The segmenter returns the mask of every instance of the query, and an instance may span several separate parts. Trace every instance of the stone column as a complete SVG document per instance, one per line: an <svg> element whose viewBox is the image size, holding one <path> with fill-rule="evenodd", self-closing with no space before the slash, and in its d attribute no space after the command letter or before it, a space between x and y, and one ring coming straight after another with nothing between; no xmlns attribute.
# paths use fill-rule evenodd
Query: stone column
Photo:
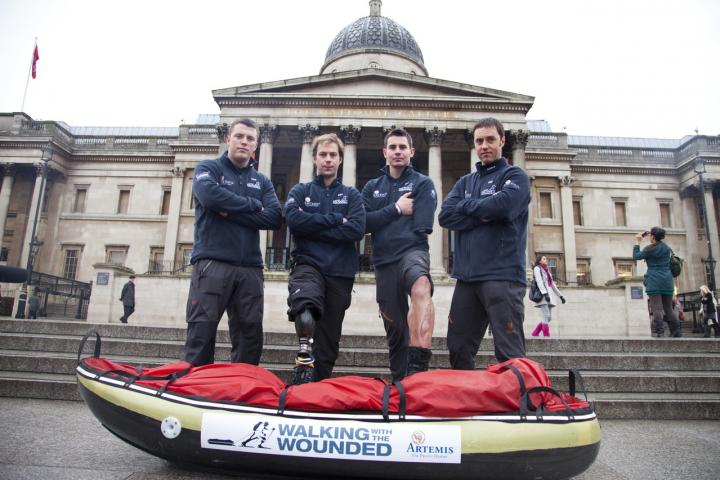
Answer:
<svg viewBox="0 0 720 480"><path fill-rule="evenodd" d="M443 195L442 191L443 187L442 178L442 155L441 146L444 135L444 130L436 127L426 129L425 136L427 142L429 146L428 159L428 173L435 186L436 194L439 205L442 201ZM445 276L446 273L443 262L443 234L444 230L439 226L437 211L435 212L433 224L433 231L429 238L430 260L430 267L432 276Z"/></svg>
<svg viewBox="0 0 720 480"><path fill-rule="evenodd" d="M478 161L479 163L479 158L475 149L474 140L474 131L470 128L464 132L464 137L470 148L470 171L471 173L476 171L476 165Z"/></svg>
<svg viewBox="0 0 720 480"><path fill-rule="evenodd" d="M171 265L171 269L175 270L175 257L177 245L177 240L180 216L184 179L185 168L175 166L172 170L173 177L171 189L170 202L167 218L166 230L163 257L163 262L167 265Z"/></svg>
<svg viewBox="0 0 720 480"><path fill-rule="evenodd" d="M305 126L300 126L299 128L302 133L303 139L300 170L299 183L309 182L313 179L315 170L312 157L312 143L313 139L318 132L318 128L307 123Z"/></svg>
<svg viewBox="0 0 720 480"><path fill-rule="evenodd" d="M216 127L218 142L219 142L218 153L221 154L227 149L226 139L229 127L227 123L223 123L222 125L217 125Z"/></svg>
<svg viewBox="0 0 720 480"><path fill-rule="evenodd" d="M15 169L15 164L4 164L4 175L0 192L0 246L1 244L4 233L8 210L14 181Z"/></svg>
<svg viewBox="0 0 720 480"><path fill-rule="evenodd" d="M720 258L720 244L718 234L718 225L716 219L716 206L712 188L713 182L706 182L705 195L705 202L707 210L707 218L710 238L710 242L713 254L713 259L716 261L715 266L715 278L716 286L720 285L720 281L718 281L718 258ZM706 248L701 255L706 258L708 253Z"/></svg>
<svg viewBox="0 0 720 480"><path fill-rule="evenodd" d="M259 158L260 162L258 171L272 181L272 168L273 144L277 136L278 131L276 126L267 124L260 127L260 139L261 143L260 147ZM268 230L259 230L259 240L261 253L263 260L264 265L268 243Z"/></svg>
<svg viewBox="0 0 720 480"><path fill-rule="evenodd" d="M259 155L260 161L258 171L270 179L271 179L273 150L273 144L277 136L278 131L276 125L267 125L267 124L260 127L260 140L261 142Z"/></svg>
<svg viewBox="0 0 720 480"><path fill-rule="evenodd" d="M512 137L512 149L513 165L517 166L527 171L526 164L525 149L528 142L529 136L528 132L521 130L516 130L510 133Z"/></svg>
<svg viewBox="0 0 720 480"><path fill-rule="evenodd" d="M20 262L20 265L23 269L27 264L28 258L30 254L30 243L32 239L32 234L35 217L38 205L42 205L43 197L43 192L41 188L43 176L43 165L39 164L35 164L36 176L31 203L27 218L25 234L23 241L23 245ZM49 174L49 168L46 174Z"/></svg>
<svg viewBox="0 0 720 480"><path fill-rule="evenodd" d="M571 185L574 179L569 176L557 177L560 182L561 210L562 218L563 238L565 262L565 278L569 285L577 282L577 260L573 210L572 189Z"/></svg>
<svg viewBox="0 0 720 480"><path fill-rule="evenodd" d="M361 129L360 127L356 127L351 124L346 127L340 127L341 134L345 147L344 152L342 181L345 185L356 186L357 152L357 142L359 141Z"/></svg>

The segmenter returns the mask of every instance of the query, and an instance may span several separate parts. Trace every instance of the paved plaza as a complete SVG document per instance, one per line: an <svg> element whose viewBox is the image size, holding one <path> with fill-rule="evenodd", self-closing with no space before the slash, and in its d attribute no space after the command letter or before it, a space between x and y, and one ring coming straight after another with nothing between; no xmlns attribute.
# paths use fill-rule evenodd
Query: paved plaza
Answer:
<svg viewBox="0 0 720 480"><path fill-rule="evenodd" d="M154 457L124 443L103 428L82 402L0 398L0 430L4 436L0 450L0 479L7 480L139 480L181 480L239 478L188 470ZM577 480L654 480L658 479L679 480L716 480L720 471L720 421L659 421L609 420L602 422L603 441L598 460ZM246 479L279 478L255 475L239 477Z"/></svg>

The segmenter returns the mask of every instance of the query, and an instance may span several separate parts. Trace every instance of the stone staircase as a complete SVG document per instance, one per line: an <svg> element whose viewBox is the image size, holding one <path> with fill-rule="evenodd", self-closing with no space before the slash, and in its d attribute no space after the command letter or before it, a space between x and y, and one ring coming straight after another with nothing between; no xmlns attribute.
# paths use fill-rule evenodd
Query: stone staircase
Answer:
<svg viewBox="0 0 720 480"><path fill-rule="evenodd" d="M713 339L684 338L679 339L529 339L527 343L528 356L546 367L554 386L567 391L567 369L579 368L584 376L589 396L600 418L668 419L719 419L720 414L720 341ZM90 329L98 330L102 338L102 355L114 361L144 366L162 365L180 358L185 336L185 329L112 324L96 324L74 321L20 320L0 319L0 396L10 397L79 400L74 373L80 339ZM335 368L335 375L355 374L389 378L386 344L384 337L348 335L342 338L340 355ZM279 333L266 333L262 365L288 382L296 346L295 335ZM435 338L432 368L449 368L449 363L444 338ZM229 359L230 346L227 331L219 330L216 357L220 362ZM485 339L476 361L479 368L492 361L492 340ZM93 342L89 342L83 355L91 355Z"/></svg>

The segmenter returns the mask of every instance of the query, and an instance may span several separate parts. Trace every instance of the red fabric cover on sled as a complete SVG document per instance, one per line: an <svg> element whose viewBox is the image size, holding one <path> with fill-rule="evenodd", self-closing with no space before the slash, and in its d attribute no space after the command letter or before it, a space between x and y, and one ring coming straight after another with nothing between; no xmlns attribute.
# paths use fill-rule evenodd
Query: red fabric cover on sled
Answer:
<svg viewBox="0 0 720 480"><path fill-rule="evenodd" d="M414 374L402 381L406 397L406 413L426 416L457 417L519 411L521 392L520 384L516 376L507 366L512 365L521 373L527 389L538 386L551 386L547 373L537 362L524 358L515 358L499 364L489 365L486 370L463 371L455 370L436 370ZM562 405L558 398L548 393L531 394L532 403L536 405L541 403ZM397 412L399 403L399 391L393 387L390 398L390 412Z"/></svg>
<svg viewBox="0 0 720 480"><path fill-rule="evenodd" d="M261 406L277 407L279 395L286 385L277 376L265 369L254 365L235 363L218 363L193 368L185 375L175 380L168 386L167 391L178 394L205 398L210 400L235 402ZM135 367L110 362L105 359L91 357L84 359L86 365L101 371L122 370L134 375L139 375ZM190 364L186 362L177 362L158 367L141 369L140 376L164 376L185 370ZM134 384L160 389L166 384L168 380L137 380Z"/></svg>
<svg viewBox="0 0 720 480"><path fill-rule="evenodd" d="M383 392L387 382L380 379L356 376L344 376L323 380L323 381L290 387L286 397L286 409L316 412L339 411L364 411L381 412Z"/></svg>
<svg viewBox="0 0 720 480"><path fill-rule="evenodd" d="M517 377L507 366L512 365L522 374L527 389L537 386L550 386L550 381L542 366L531 360L521 358L490 366L485 370L466 371L438 370L414 374L402 381L406 396L406 414L433 417L459 417L519 411L521 391ZM280 394L286 385L276 375L260 367L246 364L220 363L193 368L186 374L168 385L167 392L219 401L226 401L273 408L278 408ZM344 376L310 384L288 387L285 409L317 412L381 412L385 382L378 379L354 376ZM152 376L164 376L185 370L190 364L184 362L177 362L159 367L142 369L140 373L132 366L114 363L102 358L87 357L83 361L85 366L106 373L116 369L133 375ZM557 397L548 393L538 393L530 396L534 406L544 402L547 410L560 410L564 408ZM398 388L392 386L390 394L389 412L398 414L399 400ZM135 384L160 389L167 385L167 380L151 380L137 380ZM588 404L566 394L561 394L573 408L584 408Z"/></svg>

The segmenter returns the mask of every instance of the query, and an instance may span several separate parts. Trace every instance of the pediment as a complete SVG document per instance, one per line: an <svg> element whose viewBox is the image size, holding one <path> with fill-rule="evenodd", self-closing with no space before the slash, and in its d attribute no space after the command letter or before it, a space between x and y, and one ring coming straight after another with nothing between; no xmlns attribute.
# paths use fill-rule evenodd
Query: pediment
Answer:
<svg viewBox="0 0 720 480"><path fill-rule="evenodd" d="M249 96L306 96L311 98L366 97L383 97L416 99L423 98L436 100L451 99L464 99L480 101L523 103L532 104L535 97L445 80L397 72L374 69L365 69L257 84L214 90L213 95L216 100Z"/></svg>

